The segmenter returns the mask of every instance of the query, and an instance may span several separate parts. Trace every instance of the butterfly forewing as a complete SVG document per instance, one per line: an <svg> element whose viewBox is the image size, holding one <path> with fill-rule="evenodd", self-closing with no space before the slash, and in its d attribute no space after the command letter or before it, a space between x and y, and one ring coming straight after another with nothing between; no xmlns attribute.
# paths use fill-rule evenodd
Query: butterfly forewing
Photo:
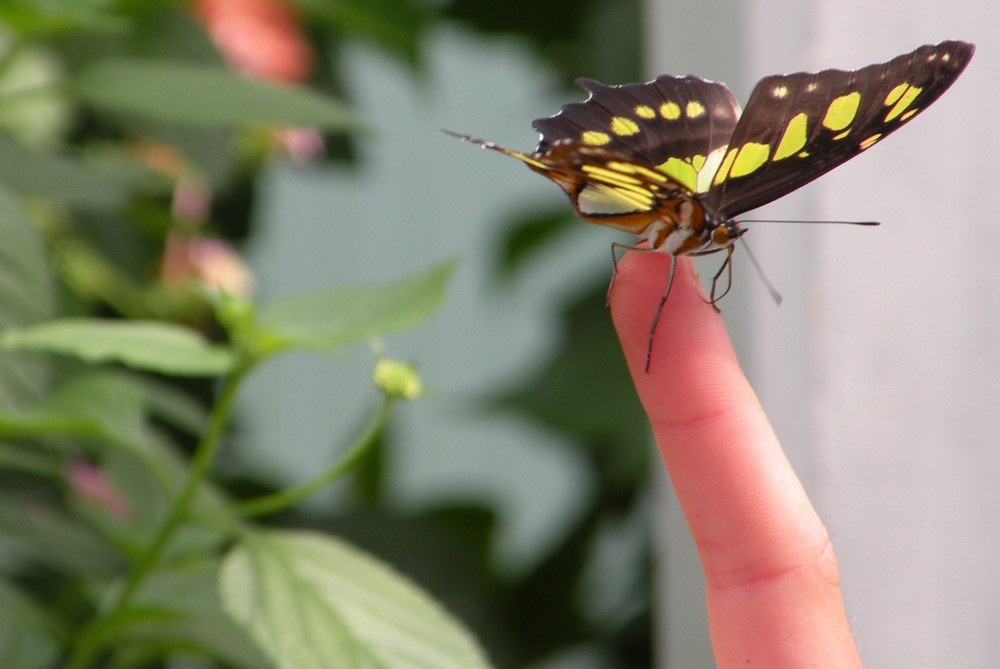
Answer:
<svg viewBox="0 0 1000 669"><path fill-rule="evenodd" d="M939 97L961 74L973 54L973 45L954 41L924 46L883 64L872 65L856 71L831 70L766 77L757 84L735 129L728 149L705 200L707 206L730 218L774 200L802 186L862 152L910 120Z"/></svg>
<svg viewBox="0 0 1000 669"><path fill-rule="evenodd" d="M726 85L694 77L662 76L652 82L609 87L589 79L579 79L578 84L591 93L585 102L568 104L555 116L535 120L532 126L542 134L534 155L546 154L559 144L566 143L603 148L628 157L634 164L657 169L692 192L705 191L724 153L740 113L739 105Z"/></svg>

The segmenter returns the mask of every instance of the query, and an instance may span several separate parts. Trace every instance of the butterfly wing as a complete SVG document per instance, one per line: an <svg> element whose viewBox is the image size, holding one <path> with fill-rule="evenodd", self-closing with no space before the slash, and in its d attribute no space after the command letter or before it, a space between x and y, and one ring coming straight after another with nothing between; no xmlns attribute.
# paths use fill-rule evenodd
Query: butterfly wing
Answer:
<svg viewBox="0 0 1000 669"><path fill-rule="evenodd" d="M591 79L579 79L577 83L591 94L584 102L568 104L556 115L535 120L532 125L541 135L534 155L543 156L564 143L595 147L609 151L631 162L663 173L692 192L706 191L721 161L740 114L739 104L725 85L691 76L679 77L665 75L647 83L607 86Z"/></svg>
<svg viewBox="0 0 1000 669"><path fill-rule="evenodd" d="M757 84L732 135L730 145L705 200L707 206L730 218L779 198L813 180L860 153L893 132L935 101L965 69L975 49L971 44L951 40L936 45L926 45L883 64L872 65L855 71L832 70L765 77Z"/></svg>

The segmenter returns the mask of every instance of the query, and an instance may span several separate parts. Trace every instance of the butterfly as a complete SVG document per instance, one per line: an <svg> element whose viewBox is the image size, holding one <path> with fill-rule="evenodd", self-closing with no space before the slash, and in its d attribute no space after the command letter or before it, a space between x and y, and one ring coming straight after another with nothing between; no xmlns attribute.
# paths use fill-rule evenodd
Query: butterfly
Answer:
<svg viewBox="0 0 1000 669"><path fill-rule="evenodd" d="M728 290L717 296L716 285L731 261L734 242L746 232L735 217L788 194L875 145L926 108L948 89L965 69L974 52L973 44L946 40L852 72L836 69L769 76L757 82L743 111L727 85L697 77L664 75L645 83L609 86L587 78L576 81L589 95L584 102L565 104L557 114L532 122L540 137L534 152L524 153L475 136L446 132L461 139L517 159L562 187L580 219L635 234L644 248L671 256L669 277L649 331L645 370L651 362L653 336L672 284L678 255L700 256L725 251L727 256L712 281L710 301L713 306Z"/></svg>

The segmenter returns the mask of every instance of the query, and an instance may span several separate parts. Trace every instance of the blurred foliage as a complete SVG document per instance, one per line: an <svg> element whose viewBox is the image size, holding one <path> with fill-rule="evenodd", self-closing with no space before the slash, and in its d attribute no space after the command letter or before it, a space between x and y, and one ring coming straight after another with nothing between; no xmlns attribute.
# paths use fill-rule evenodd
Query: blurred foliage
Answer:
<svg viewBox="0 0 1000 669"><path fill-rule="evenodd" d="M612 83L635 81L641 76L642 41L640 0L547 0L543 2L528 0L512 0L502 3L492 3L475 0L454 0L446 6L445 13L449 18L456 19L485 34L511 34L527 39L544 62L556 72L567 87L578 77L588 77Z"/></svg>
<svg viewBox="0 0 1000 669"><path fill-rule="evenodd" d="M500 581L502 608L491 617L482 613L464 616L470 623L487 617L500 632L476 625L501 666L519 667L548 658L610 669L652 666L651 593L651 538L646 518L651 491L647 419L639 405L605 307L606 283L597 282L567 305L561 317L562 342L532 376L492 398L492 405L499 411L512 412L571 439L589 463L597 493L583 502L576 525L566 528L561 542L529 572ZM643 80L640 2L600 0L496 3L457 0L447 5L446 14L484 33L517 35L529 40L540 57L567 85L567 102L582 99L583 93L571 83L581 75L612 83ZM546 211L513 211L497 250L496 266L501 277L515 274L561 239L569 228L578 224L568 207ZM632 562L611 564L610 569L631 578L626 598L618 603L617 615L604 615L586 606L586 589L595 585L587 576L613 527L622 527L636 549ZM450 595L431 585L448 602Z"/></svg>
<svg viewBox="0 0 1000 669"><path fill-rule="evenodd" d="M309 318L318 302L291 302L262 311L270 340L246 335L246 314L162 277L169 250L207 238L234 245L250 237L257 175L269 159L292 154L273 134L274 124L319 127L326 152L311 159L351 162L355 133L369 131L353 114L343 86L339 50L350 41L363 41L403 63L420 77L422 46L436 24L447 21L483 35L519 35L568 88L578 75L614 83L641 79L641 23L639 0L511 1L294 0L314 61L307 85L279 86L234 75L225 55L185 2L118 0L0 2L0 220L6 244L0 254L0 320L5 330L61 316L101 316L130 321L166 321L196 328L216 346L310 346L331 332ZM290 506L267 518L268 525L330 531L370 550L424 586L472 629L497 667L524 667L576 656L604 669L651 666L647 435L604 305L605 285L594 285L562 313L564 344L533 376L483 399L493 411L513 413L569 438L589 464L596 489L538 562L515 574L495 567L497 511L459 501L414 514L388 504L384 467L401 435L389 428L371 439L351 482L355 494L327 515ZM206 353L199 346L144 364L142 341L109 329L95 334L81 327L37 348L90 355L87 345L109 344L119 362L139 361L144 373L82 374L80 362L46 359L25 347L0 359L3 410L29 406L34 411L0 420L8 444L0 445L0 571L1 625L26 620L24 644L32 650L4 668L51 666L102 604L95 595L133 562L166 512L171 497L148 492L176 490L219 391L215 381L159 377ZM247 617L246 602L197 599L210 590L215 571L196 557L220 552L220 539L201 528L171 547L183 557L137 591L136 601L148 604L175 592L180 618L132 620L129 641L148 640L158 624L165 635L162 656L104 653L93 666L166 667L162 657L191 648L225 666L270 666L223 616L224 605ZM513 212L495 264L508 276L559 240L572 219L569 208L548 212ZM125 531L103 510L74 497L65 469L78 460L95 463L138 515ZM197 510L215 513L217 499L254 500L282 494L270 482L232 470L198 499ZM231 582L247 587L255 581L245 556L273 559L299 540L257 536L255 547L228 565ZM604 583L603 554L618 544L628 547L617 585ZM318 553L354 564L339 546L321 548ZM378 324L377 331L409 326L413 321ZM345 314L344 304L323 302L323 309ZM152 336L170 338L173 330L154 329ZM23 509L44 510L43 523ZM131 446L108 451L104 441ZM205 626L198 636L185 621Z"/></svg>

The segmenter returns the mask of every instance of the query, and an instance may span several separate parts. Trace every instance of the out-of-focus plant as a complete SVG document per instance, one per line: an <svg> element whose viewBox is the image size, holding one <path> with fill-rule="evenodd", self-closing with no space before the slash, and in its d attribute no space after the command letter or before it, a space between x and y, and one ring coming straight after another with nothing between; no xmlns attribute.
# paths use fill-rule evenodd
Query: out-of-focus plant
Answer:
<svg viewBox="0 0 1000 669"><path fill-rule="evenodd" d="M343 541L347 537L419 581L472 627L498 666L638 667L650 665L648 538L644 520L647 479L643 419L615 350L599 286L564 311L567 343L519 387L490 391L491 407L535 422L570 439L589 464L597 487L534 563L510 571L496 561L497 508L462 498L415 510L392 503L386 472L400 435L383 428L393 405L419 395L422 385L410 366L374 354L370 413L337 463L290 490L232 467L217 451L241 380L276 353L301 347L323 354L416 324L437 303L448 269L440 266L410 279L258 305L239 248L250 235L256 176L267 161L351 161L364 126L341 93L342 45L362 41L420 73L427 35L443 21L470 32L516 34L567 85L581 74L613 82L639 78L639 0L514 0L514 4L446 0L9 0L0 2L0 466L0 667L171 667L481 666L484 661L468 636L407 582ZM561 240L568 216L563 206L557 215L534 208L510 212L514 223L498 251L501 281ZM350 471L342 503L321 508L298 503ZM225 448L240 449L238 419Z"/></svg>
<svg viewBox="0 0 1000 669"><path fill-rule="evenodd" d="M379 285L336 289L262 305L253 301L251 277L234 244L246 230L247 184L264 161L276 153L307 161L324 153L324 136L356 133L363 125L316 71L318 57L302 26L303 11L318 25L348 29L360 18L376 43L388 17L368 14L362 2L299 9L273 0L214 0L145 2L17 0L0 4L0 402L0 662L3 669L182 666L269 667L484 667L487 663L472 636L415 585L372 556L326 533L268 528L259 518L287 511L352 470L372 450L395 402L420 395L420 380L411 366L374 355L372 414L336 462L292 488L236 498L213 474L242 381L273 355L296 349L328 354L417 325L440 302L451 265ZM181 390L188 383L208 398L203 405Z"/></svg>

